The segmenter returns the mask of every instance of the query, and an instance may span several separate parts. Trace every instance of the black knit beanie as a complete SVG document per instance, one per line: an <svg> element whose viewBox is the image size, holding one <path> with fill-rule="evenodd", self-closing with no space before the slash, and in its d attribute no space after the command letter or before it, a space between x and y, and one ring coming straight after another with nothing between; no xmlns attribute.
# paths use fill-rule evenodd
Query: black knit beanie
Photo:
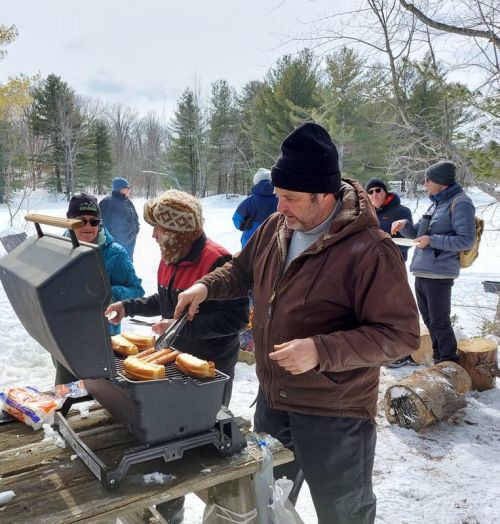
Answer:
<svg viewBox="0 0 500 524"><path fill-rule="evenodd" d="M338 161L338 152L330 136L326 130L316 123L308 122L298 127L289 135L284 140L281 147L281 153L271 170L271 177L273 186L288 190L309 193L335 193L341 189L341 179Z"/></svg>
<svg viewBox="0 0 500 524"><path fill-rule="evenodd" d="M386 193L388 192L387 187L384 181L379 178L374 177L370 179L369 179L366 185L366 191L368 192L370 189L378 187L383 189Z"/></svg>
<svg viewBox="0 0 500 524"><path fill-rule="evenodd" d="M90 215L99 218L100 216L99 206L95 197L91 195L83 193L79 193L74 195L70 200L68 209L67 214L67 218L75 218L84 215Z"/></svg>
<svg viewBox="0 0 500 524"><path fill-rule="evenodd" d="M436 183L443 185L450 185L455 183L456 177L456 170L455 166L452 162L446 161L440 161L428 167L425 173L425 177L430 180Z"/></svg>

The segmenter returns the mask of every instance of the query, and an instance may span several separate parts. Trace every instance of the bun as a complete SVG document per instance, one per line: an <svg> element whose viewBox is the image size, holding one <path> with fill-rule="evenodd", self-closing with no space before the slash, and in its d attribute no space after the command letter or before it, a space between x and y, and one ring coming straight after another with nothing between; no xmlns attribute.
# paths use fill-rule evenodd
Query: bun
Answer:
<svg viewBox="0 0 500 524"><path fill-rule="evenodd" d="M186 353L180 353L176 358L175 364L177 369L190 376L197 378L211 378L215 377L215 365L213 361L206 361Z"/></svg>
<svg viewBox="0 0 500 524"><path fill-rule="evenodd" d="M138 354L138 349L136 345L131 342L121 335L115 335L111 337L112 345L112 349L117 353L123 356L127 356L134 355Z"/></svg>
<svg viewBox="0 0 500 524"><path fill-rule="evenodd" d="M148 336L130 332L122 332L122 336L135 345L136 345L139 350L144 349L148 349L154 346L156 340L154 335Z"/></svg>
<svg viewBox="0 0 500 524"><path fill-rule="evenodd" d="M126 358L123 363L123 368L127 377L136 380L153 380L165 378L165 366L156 364L145 362L133 356Z"/></svg>

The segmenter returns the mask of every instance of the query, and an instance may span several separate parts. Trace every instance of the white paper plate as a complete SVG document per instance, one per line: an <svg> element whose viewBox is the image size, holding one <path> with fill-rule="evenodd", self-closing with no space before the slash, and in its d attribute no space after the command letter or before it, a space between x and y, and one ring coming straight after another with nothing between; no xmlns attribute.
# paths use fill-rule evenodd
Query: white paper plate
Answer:
<svg viewBox="0 0 500 524"><path fill-rule="evenodd" d="M414 239L404 238L392 238L393 242L398 245L403 246L410 247L415 246L415 242Z"/></svg>

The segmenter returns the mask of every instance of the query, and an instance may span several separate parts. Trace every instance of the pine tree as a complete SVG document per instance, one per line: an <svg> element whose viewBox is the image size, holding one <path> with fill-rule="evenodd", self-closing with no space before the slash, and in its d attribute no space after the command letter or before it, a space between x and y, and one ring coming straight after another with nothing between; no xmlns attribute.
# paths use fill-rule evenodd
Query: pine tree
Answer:
<svg viewBox="0 0 500 524"><path fill-rule="evenodd" d="M198 190L203 194L206 185L200 179L200 172L202 157L205 153L206 133L204 127L202 112L197 98L192 89L187 88L181 96L171 124L172 130L172 144L170 149L169 158L176 176L184 187L189 187L191 194L196 195Z"/></svg>

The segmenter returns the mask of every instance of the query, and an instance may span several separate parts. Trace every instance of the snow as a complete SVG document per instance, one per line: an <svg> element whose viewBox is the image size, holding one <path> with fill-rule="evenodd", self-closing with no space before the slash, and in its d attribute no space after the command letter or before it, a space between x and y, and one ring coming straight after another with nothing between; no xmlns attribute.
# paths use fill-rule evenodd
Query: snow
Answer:
<svg viewBox="0 0 500 524"><path fill-rule="evenodd" d="M378 500L377 523L398 524L438 523L443 524L500 524L500 386L485 392L470 392L466 394L467 406L445 422L440 422L417 432L390 425L385 418L382 401L387 388L421 367L406 367L394 369L382 368L377 423L378 440L373 477L375 494ZM500 215L496 201L474 188L469 192L476 206L478 215L484 217L486 229L480 247L480 255L472 267L463 270L453 289L452 314L456 316L455 330L460 338L480 335L483 322L493 320L498 297L493 293L486 293L481 283L485 280L499 280L500 254ZM4 292L0 286L0 334L2 341L0 356L0 391L11 386L34 386L45 390L53 385L54 370L50 355L29 336L13 312ZM233 227L231 216L242 197L219 195L203 199L205 229L209 237L235 252L240 249L240 232ZM0 204L0 231L35 233L33 224L24 223L25 211L64 217L66 210L66 201L60 197L55 198L42 192L34 192L24 204L24 210L15 217L11 227L7 207ZM152 228L142 221L134 258L134 262L147 294L155 292L159 250L151 235ZM237 415L251 420L258 386L253 366L238 362L230 409ZM298 499L297 511L306 524L312 524L317 521L308 489L305 485ZM186 499L186 524L200 523L204 505L193 494ZM417 219L428 208L428 198L402 199ZM127 330L149 334L149 328L127 323ZM153 474L140 482L168 482L167 478ZM132 197L140 216L144 199ZM45 231L56 233L61 232L56 228L42 226ZM0 503L8 503L2 496L0 492ZM413 288L413 277L408 276Z"/></svg>

